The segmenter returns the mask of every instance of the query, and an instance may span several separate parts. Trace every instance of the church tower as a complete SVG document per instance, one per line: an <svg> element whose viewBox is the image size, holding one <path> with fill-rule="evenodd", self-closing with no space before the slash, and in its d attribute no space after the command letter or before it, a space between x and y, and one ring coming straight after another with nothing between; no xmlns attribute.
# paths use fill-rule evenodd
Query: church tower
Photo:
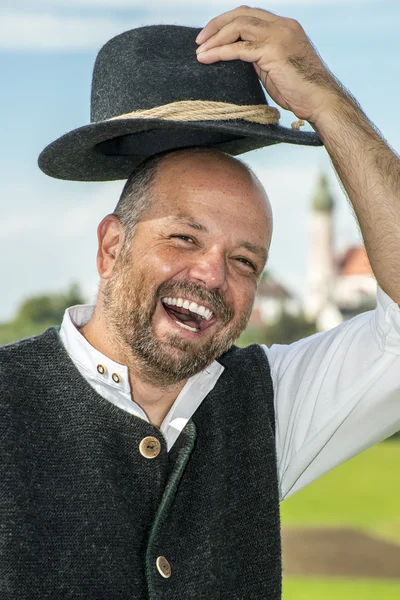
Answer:
<svg viewBox="0 0 400 600"><path fill-rule="evenodd" d="M333 222L334 200L330 192L326 175L322 174L319 178L316 190L313 198L310 222L307 285L305 301L305 314L311 320L316 320L320 312L329 300L335 276L334 249L334 231Z"/></svg>

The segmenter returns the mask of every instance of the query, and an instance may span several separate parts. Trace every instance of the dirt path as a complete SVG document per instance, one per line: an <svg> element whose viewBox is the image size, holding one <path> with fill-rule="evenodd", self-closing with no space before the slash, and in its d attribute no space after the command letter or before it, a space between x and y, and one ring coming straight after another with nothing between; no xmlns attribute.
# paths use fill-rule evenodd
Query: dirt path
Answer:
<svg viewBox="0 0 400 600"><path fill-rule="evenodd" d="M283 570L285 575L335 576L373 578L400 578L400 545L395 544L375 538L354 529L314 528L284 528L282 532L283 556Z"/></svg>

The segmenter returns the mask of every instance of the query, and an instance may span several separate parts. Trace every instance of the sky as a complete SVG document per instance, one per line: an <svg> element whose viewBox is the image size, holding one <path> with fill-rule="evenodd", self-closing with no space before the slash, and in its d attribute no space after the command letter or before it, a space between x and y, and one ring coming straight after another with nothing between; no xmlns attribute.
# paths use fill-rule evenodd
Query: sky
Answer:
<svg viewBox="0 0 400 600"><path fill-rule="evenodd" d="M94 300L98 279L95 263L97 223L115 207L124 182L89 183L60 181L44 175L37 166L37 156L46 145L68 131L89 123L90 88L93 64L100 47L116 34L138 26L161 23L178 24L202 27L213 17L240 4L226 0L1 0L0 11L1 134L0 161L0 322L12 318L21 301L30 295L63 291L73 282L78 282L90 302ZM395 150L400 151L398 36L400 21L400 1L392 0L258 0L257 6L299 20L332 71L352 92ZM242 155L243 159L255 170L268 192L274 211L274 231L269 268L292 292L303 295L306 277L310 203L319 172L327 173L336 203L336 240L338 251L350 244L359 244L360 237L344 195L324 149L281 144ZM294 120L292 115L282 111L281 123L287 125Z"/></svg>

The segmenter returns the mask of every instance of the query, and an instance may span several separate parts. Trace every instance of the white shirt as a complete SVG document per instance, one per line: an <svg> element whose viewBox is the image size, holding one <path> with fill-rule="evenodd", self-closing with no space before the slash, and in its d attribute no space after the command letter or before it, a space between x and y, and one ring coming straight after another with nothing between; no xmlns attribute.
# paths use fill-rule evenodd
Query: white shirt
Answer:
<svg viewBox="0 0 400 600"><path fill-rule="evenodd" d="M290 345L262 346L268 358L273 382L276 422L276 441L280 494L282 500L313 481L334 467L400 430L400 308L378 287L376 309L362 314L327 332L319 333ZM69 308L65 313L60 332L61 339L69 355L82 375L99 394L123 410L148 421L146 414L131 398L127 367L116 363L93 348L77 329L89 320L94 308L86 305ZM208 368L188 380L161 425L169 450L190 418L213 387L225 368L215 360ZM104 375L98 371L98 364L105 368Z"/></svg>
<svg viewBox="0 0 400 600"><path fill-rule="evenodd" d="M61 339L70 357L81 374L99 394L116 406L144 420L149 421L147 415L137 403L132 400L127 367L116 363L94 348L77 329L87 323L93 313L94 307L89 305L78 305L66 310L60 330ZM181 391L162 423L160 428L166 440L168 451L169 451L188 421L197 409L203 400L215 385L224 368L220 363L215 361L204 370L189 379ZM98 367L105 369L104 373L99 372ZM115 379L120 381L114 381L113 374Z"/></svg>

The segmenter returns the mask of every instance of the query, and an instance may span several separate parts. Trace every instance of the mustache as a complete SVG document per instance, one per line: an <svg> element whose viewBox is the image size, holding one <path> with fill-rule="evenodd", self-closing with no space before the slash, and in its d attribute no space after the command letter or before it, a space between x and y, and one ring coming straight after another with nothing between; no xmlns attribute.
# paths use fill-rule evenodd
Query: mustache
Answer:
<svg viewBox="0 0 400 600"><path fill-rule="evenodd" d="M234 311L231 305L227 302L222 293L218 290L208 290L199 284L187 281L188 282L183 281L181 282L165 282L158 287L155 302L160 298L168 296L192 296L207 304L214 314L225 323L229 322L234 317Z"/></svg>

